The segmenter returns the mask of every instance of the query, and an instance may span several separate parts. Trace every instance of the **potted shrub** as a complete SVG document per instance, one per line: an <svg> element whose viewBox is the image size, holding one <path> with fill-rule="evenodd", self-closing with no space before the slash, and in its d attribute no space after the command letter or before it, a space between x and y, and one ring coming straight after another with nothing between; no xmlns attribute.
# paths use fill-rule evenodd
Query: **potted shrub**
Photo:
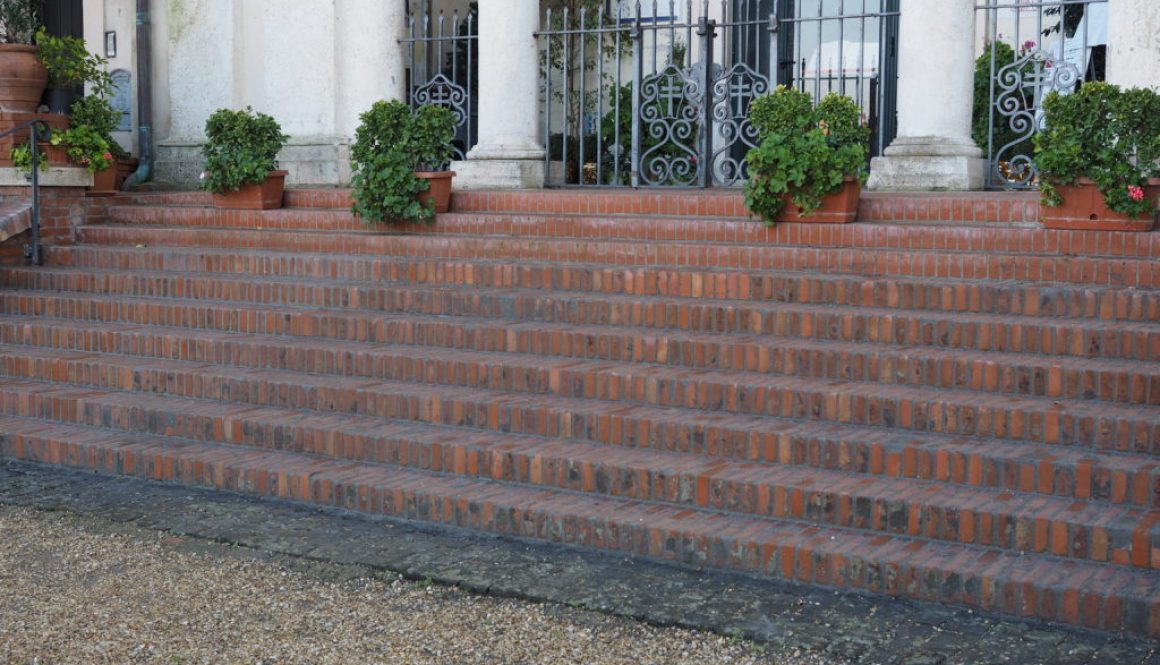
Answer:
<svg viewBox="0 0 1160 665"><path fill-rule="evenodd" d="M89 189L90 194L108 195L115 193L115 159L108 141L101 133L88 124L71 125L68 130L54 132L50 144L63 147L70 162L87 169L94 177L94 185Z"/></svg>
<svg viewBox="0 0 1160 665"><path fill-rule="evenodd" d="M278 170L276 158L287 139L276 120L266 114L253 112L251 107L241 110L218 109L208 118L205 129L207 140L202 149L206 162L202 178L202 187L214 194L214 204L221 208L268 209L281 207L286 171Z"/></svg>
<svg viewBox="0 0 1160 665"><path fill-rule="evenodd" d="M778 85L774 92L756 99L751 105L749 116L761 143L747 154L749 179L745 187L745 199L749 210L771 224L777 221L799 221L833 223L845 223L855 221L868 150L870 129L862 124L860 110L851 99L835 94L827 95L816 108L809 93Z"/></svg>
<svg viewBox="0 0 1160 665"><path fill-rule="evenodd" d="M423 106L413 112L407 105L399 101L379 101L361 116L352 150L353 174L353 211L366 223L394 221L430 221L436 212L445 212L449 209L450 185L454 172L445 170L453 152L455 118L451 110L437 106Z"/></svg>
<svg viewBox="0 0 1160 665"><path fill-rule="evenodd" d="M99 150L100 146L94 143L88 153L95 155L99 151L102 156L107 153L113 157L109 165L94 171L94 185L90 193L108 193L119 189L122 180L121 165L135 162L126 150L111 135L117 126L121 114L113 108L106 97L94 94L76 100L71 106L69 112L69 122L71 130L85 130L79 138L86 144L91 134L105 145L103 150ZM89 166L93 163L91 159L82 165ZM72 143L71 138L66 142Z"/></svg>
<svg viewBox="0 0 1160 665"><path fill-rule="evenodd" d="M0 111L30 113L35 111L46 87L48 75L44 66L37 57L37 49L32 39L41 21L42 0L0 0Z"/></svg>
<svg viewBox="0 0 1160 665"><path fill-rule="evenodd" d="M83 39L75 37L49 35L42 26L35 36L40 59L47 71L49 88L48 103L51 113L66 113L75 99L83 96L85 83L91 84L91 94L105 98L112 90L112 77L105 69L107 62L104 58L90 52Z"/></svg>
<svg viewBox="0 0 1160 665"><path fill-rule="evenodd" d="M1035 163L1039 171L1039 188L1042 195L1041 220L1046 228L1089 230L1150 231L1155 223L1160 192L1160 93L1145 89L1122 90L1116 86L1100 82L1083 84L1077 93L1065 95L1053 92L1044 101L1045 129L1035 136Z"/></svg>

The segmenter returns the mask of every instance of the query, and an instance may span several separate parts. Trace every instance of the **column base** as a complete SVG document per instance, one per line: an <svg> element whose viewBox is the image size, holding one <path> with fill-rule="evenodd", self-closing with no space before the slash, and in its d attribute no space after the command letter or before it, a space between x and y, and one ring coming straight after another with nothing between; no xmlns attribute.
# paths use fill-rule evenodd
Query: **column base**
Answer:
<svg viewBox="0 0 1160 665"><path fill-rule="evenodd" d="M986 163L981 150L972 141L939 137L900 137L884 151L884 156L872 159L867 189L881 191L962 191L983 189Z"/></svg>
<svg viewBox="0 0 1160 665"><path fill-rule="evenodd" d="M500 159L472 159L452 162L451 167L456 173L454 184L455 190L512 189L538 189L544 187L545 177L544 163L542 158L538 160Z"/></svg>

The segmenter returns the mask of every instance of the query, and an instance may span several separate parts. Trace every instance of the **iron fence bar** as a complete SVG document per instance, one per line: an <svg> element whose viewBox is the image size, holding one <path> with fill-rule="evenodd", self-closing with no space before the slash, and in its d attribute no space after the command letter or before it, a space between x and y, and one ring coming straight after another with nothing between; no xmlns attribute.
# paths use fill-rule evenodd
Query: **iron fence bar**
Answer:
<svg viewBox="0 0 1160 665"><path fill-rule="evenodd" d="M544 163L546 178L550 183L551 179L552 148L551 142L552 90L552 39L543 39L545 43L544 64L543 68L545 77L544 90L544 140L546 144ZM548 8L545 19L548 26L551 26L552 9ZM537 34L537 39L541 38Z"/></svg>
<svg viewBox="0 0 1160 665"><path fill-rule="evenodd" d="M643 70L643 30L640 23L640 3L636 2L636 20L634 24L633 42L633 68L634 74L632 84L632 120L631 124L632 140L630 155L630 180L632 188L638 188L640 184L640 170L642 137L641 132L641 84L644 77Z"/></svg>
<svg viewBox="0 0 1160 665"><path fill-rule="evenodd" d="M702 124L703 146L701 158L698 163L701 186L706 189L712 186L712 170L711 166L713 153L712 146L713 120L713 43L716 36L716 21L703 14L699 19L698 36L702 37L702 61L704 66L702 96Z"/></svg>

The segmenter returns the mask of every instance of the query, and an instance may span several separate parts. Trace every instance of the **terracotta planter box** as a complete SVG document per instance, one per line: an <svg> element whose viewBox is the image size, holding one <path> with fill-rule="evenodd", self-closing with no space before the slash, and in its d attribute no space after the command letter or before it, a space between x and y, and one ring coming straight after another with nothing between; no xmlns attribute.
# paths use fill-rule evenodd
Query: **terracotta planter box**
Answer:
<svg viewBox="0 0 1160 665"><path fill-rule="evenodd" d="M856 221L861 190L861 182L858 178L846 177L841 189L832 194L822 197L822 206L805 216L798 215L799 209L791 201L789 195L783 195L787 206L777 218L776 223L793 223L797 222L820 223L834 223L839 224L850 223Z"/></svg>
<svg viewBox="0 0 1160 665"><path fill-rule="evenodd" d="M270 171L264 183L245 185L236 191L220 194L216 194L212 196L214 206L220 208L256 210L276 209L282 207L282 202L285 178L288 172L284 170Z"/></svg>
<svg viewBox="0 0 1160 665"><path fill-rule="evenodd" d="M1074 184L1057 186L1057 190L1063 200L1062 205L1053 207L1041 205L1040 216L1044 227L1048 229L1145 232L1151 231L1155 224L1157 216L1156 212L1133 219L1106 206L1103 196L1094 182L1085 178L1079 178ZM1160 179L1150 179L1144 189L1146 198L1155 202L1160 196Z"/></svg>
<svg viewBox="0 0 1160 665"><path fill-rule="evenodd" d="M108 196L116 194L116 187L117 169L115 164L105 169L100 171L93 172L94 184L87 190L86 195L91 196Z"/></svg>
<svg viewBox="0 0 1160 665"><path fill-rule="evenodd" d="M416 195L418 201L426 207L430 201L434 201L434 208L436 213L445 213L449 211L452 185L452 178L457 174L453 171L444 171L440 172L414 172L415 176L428 182L428 189Z"/></svg>

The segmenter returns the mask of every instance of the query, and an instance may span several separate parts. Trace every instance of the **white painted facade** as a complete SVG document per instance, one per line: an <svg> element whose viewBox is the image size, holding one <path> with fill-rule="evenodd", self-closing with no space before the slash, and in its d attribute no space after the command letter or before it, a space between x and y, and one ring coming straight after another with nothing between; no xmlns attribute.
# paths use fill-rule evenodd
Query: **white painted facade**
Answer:
<svg viewBox="0 0 1160 665"><path fill-rule="evenodd" d="M206 118L217 108L250 106L277 118L292 139L280 158L294 184L346 184L349 180L349 144L360 114L377 99L404 98L407 83L404 52L398 41L405 31L405 0L151 0L153 128L157 179L186 184L193 182L201 168L199 147ZM902 0L898 139L872 169L872 185L887 189L975 188L981 184L974 172L982 158L969 139L973 61L986 37L973 0ZM539 119L538 57L533 33L539 25L542 3L508 0L480 0L480 142L460 167L459 186L534 186L542 182L543 140ZM1121 85L1160 87L1160 4L1154 0L1110 0L1107 10L1108 79ZM93 50L103 54L105 33L116 32L118 48L109 68L135 71L135 0L84 0L85 36ZM467 0L440 0L437 9L466 11ZM119 132L117 138L136 151L136 132Z"/></svg>

